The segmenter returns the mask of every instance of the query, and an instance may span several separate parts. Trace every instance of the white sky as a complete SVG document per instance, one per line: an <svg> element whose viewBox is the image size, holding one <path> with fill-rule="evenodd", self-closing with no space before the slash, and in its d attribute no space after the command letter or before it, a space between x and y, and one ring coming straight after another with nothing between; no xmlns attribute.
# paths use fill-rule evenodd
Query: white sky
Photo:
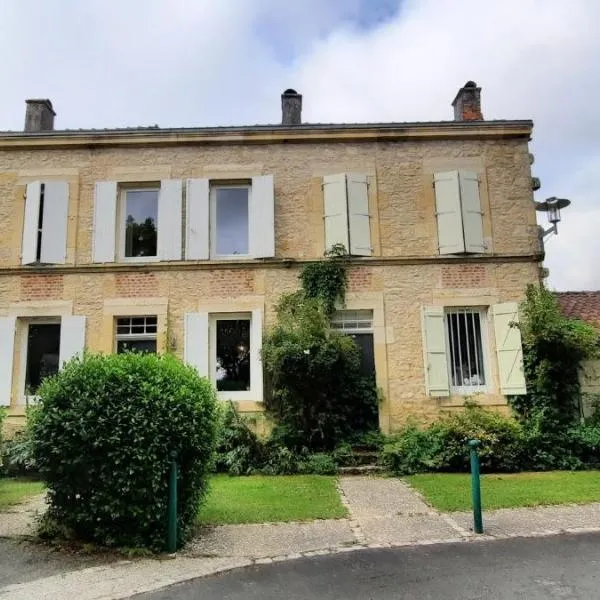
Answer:
<svg viewBox="0 0 600 600"><path fill-rule="evenodd" d="M271 123L280 121L280 93L290 86L304 94L304 120L316 122L444 120L452 118L450 103L459 87L470 78L482 86L483 113L485 118L532 118L535 123L532 150L537 158L532 171L543 180L537 201L554 195L570 198L574 204L564 211L558 237L548 239L546 264L551 272L549 284L556 289L600 289L600 269L595 260L600 253L600 201L595 180L600 171L600 0L304 0L296 3L270 0L1 0L0 5L0 129L22 129L25 98L50 97L57 112L56 128L76 128L149 125L172 126Z"/></svg>

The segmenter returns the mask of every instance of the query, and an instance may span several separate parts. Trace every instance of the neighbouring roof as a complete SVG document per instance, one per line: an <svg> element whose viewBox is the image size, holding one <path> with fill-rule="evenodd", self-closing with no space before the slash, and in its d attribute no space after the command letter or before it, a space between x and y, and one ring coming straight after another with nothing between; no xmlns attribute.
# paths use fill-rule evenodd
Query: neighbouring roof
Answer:
<svg viewBox="0 0 600 600"><path fill-rule="evenodd" d="M560 306L565 316L582 320L600 328L600 291L579 291L575 292L555 292Z"/></svg>

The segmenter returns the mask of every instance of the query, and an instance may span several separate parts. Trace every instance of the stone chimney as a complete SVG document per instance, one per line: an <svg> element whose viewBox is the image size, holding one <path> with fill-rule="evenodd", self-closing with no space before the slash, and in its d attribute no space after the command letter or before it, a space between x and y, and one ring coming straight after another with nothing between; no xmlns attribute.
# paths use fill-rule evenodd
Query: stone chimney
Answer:
<svg viewBox="0 0 600 600"><path fill-rule="evenodd" d="M481 98L480 100L481 88L473 81L468 81L458 92L452 104L454 111L454 121L472 121L483 120L483 116L481 110Z"/></svg>
<svg viewBox="0 0 600 600"><path fill-rule="evenodd" d="M53 109L50 99L28 99L26 102L26 112L24 132L33 132L52 131L54 128L54 118L56 114Z"/></svg>
<svg viewBox="0 0 600 600"><path fill-rule="evenodd" d="M281 96L282 110L282 125L287 126L301 125L302 95L298 93L293 89L286 89Z"/></svg>

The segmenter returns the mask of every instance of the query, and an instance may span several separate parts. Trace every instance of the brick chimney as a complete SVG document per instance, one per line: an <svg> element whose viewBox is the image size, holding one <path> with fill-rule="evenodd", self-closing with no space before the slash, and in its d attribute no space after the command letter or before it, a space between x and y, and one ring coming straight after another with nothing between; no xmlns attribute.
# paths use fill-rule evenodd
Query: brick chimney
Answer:
<svg viewBox="0 0 600 600"><path fill-rule="evenodd" d="M281 96L282 112L282 125L287 126L301 125L302 95L298 93L293 89L286 89Z"/></svg>
<svg viewBox="0 0 600 600"><path fill-rule="evenodd" d="M33 132L52 131L54 128L54 118L56 114L53 109L50 99L28 99L26 102L26 111L24 132Z"/></svg>
<svg viewBox="0 0 600 600"><path fill-rule="evenodd" d="M454 111L454 121L472 121L483 120L483 116L481 110L481 98L480 100L481 88L473 81L468 81L458 92L452 104Z"/></svg>

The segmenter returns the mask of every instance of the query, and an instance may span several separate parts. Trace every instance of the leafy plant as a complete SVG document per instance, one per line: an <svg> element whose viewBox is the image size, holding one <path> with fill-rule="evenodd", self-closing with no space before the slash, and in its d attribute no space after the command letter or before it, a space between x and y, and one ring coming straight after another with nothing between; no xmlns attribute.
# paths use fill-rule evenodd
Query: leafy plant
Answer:
<svg viewBox="0 0 600 600"><path fill-rule="evenodd" d="M59 523L63 531L66 527L77 539L106 546L144 547L160 551L165 544L169 469L173 453L179 466L178 493L178 523L180 544L189 536L200 502L206 494L206 480L214 448L216 421L215 394L209 382L173 357L149 354L127 353L104 356L87 355L83 360L73 360L56 376L45 380L39 390L41 399L32 424L34 452L41 476L47 484L50 504L44 529L52 531L52 523Z"/></svg>

